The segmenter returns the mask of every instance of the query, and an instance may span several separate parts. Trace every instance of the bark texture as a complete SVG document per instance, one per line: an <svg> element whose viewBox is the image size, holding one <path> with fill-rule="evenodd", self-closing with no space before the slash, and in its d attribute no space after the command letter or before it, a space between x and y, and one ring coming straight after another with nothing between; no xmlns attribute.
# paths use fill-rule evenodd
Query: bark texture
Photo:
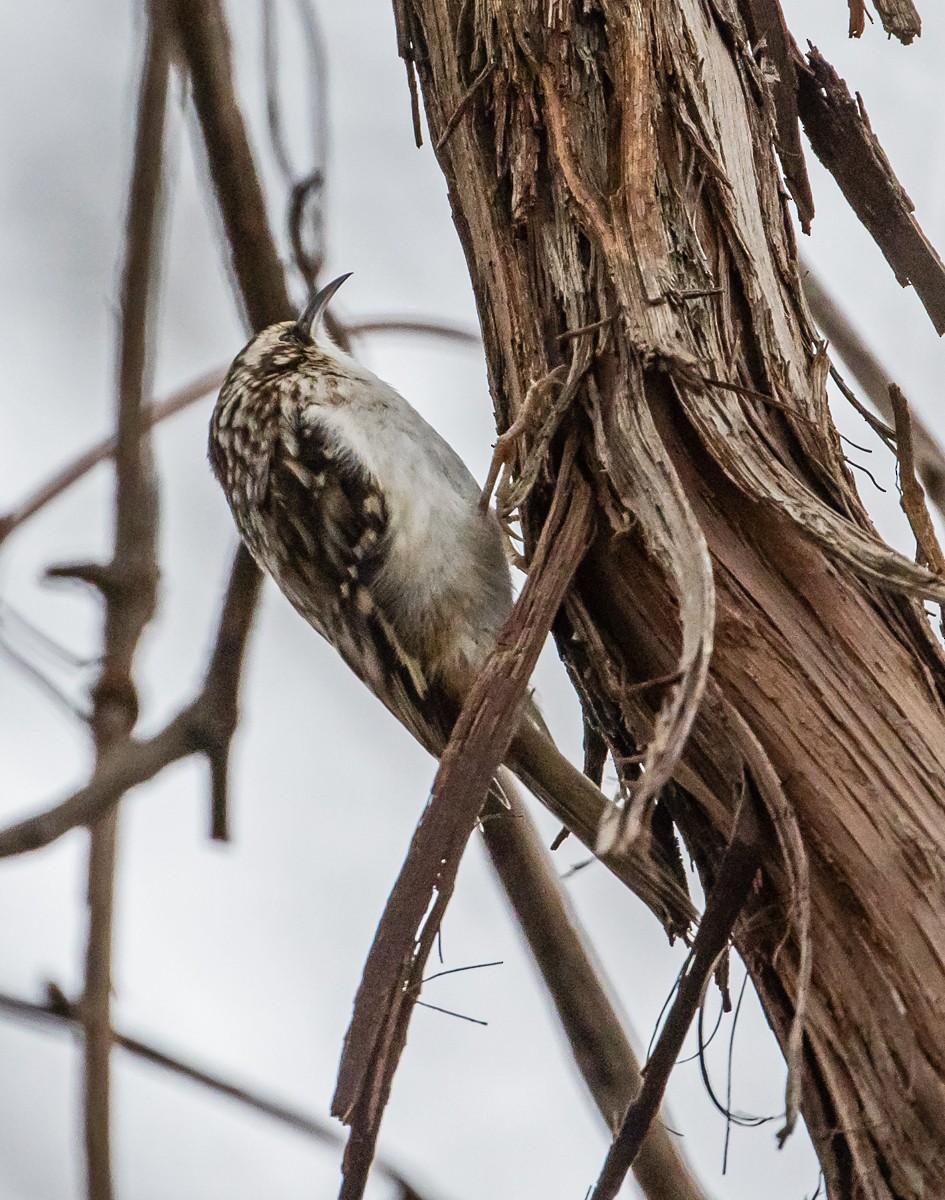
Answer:
<svg viewBox="0 0 945 1200"><path fill-rule="evenodd" d="M714 880L748 769L771 814L770 855L735 934L776 1035L787 1046L801 971L798 872L784 848L798 833L809 867L813 974L803 1041L802 1106L833 1200L929 1200L945 1177L945 903L942 847L945 843L945 668L918 597L945 598L944 582L879 541L858 498L826 407L827 366L800 291L794 241L774 151L777 115L735 9L723 0L548 0L395 0L400 52L416 70L477 296L499 429L526 417L510 499L520 505L528 547L548 508L565 427L579 430L579 464L593 488L599 531L556 624L555 636L583 701L620 763L644 751L644 774L626 768L634 820L658 831L672 816L708 885Z"/></svg>

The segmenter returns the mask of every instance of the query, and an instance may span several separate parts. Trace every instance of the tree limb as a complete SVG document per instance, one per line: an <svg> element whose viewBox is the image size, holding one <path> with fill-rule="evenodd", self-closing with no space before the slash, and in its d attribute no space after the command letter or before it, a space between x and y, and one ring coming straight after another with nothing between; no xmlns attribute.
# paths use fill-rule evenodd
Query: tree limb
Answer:
<svg viewBox="0 0 945 1200"><path fill-rule="evenodd" d="M344 1143L343 1137L333 1124L305 1114L277 1101L260 1095L213 1072L206 1071L140 1040L112 1030L112 1044L138 1059L152 1064L176 1076L197 1084L216 1095L223 1097L261 1114L322 1145L340 1150ZM0 1011L28 1022L48 1024L54 1027L76 1027L81 1021L78 1005L70 1003L58 987L50 984L47 1002L40 1003L0 993ZM374 1163L376 1172L400 1189L400 1200L424 1200L424 1195L419 1186L381 1157Z"/></svg>
<svg viewBox="0 0 945 1200"><path fill-rule="evenodd" d="M644 1069L642 1088L627 1110L589 1200L615 1200L627 1173L639 1154L661 1103L670 1075L682 1048L683 1043L720 956L726 948L762 860L759 823L753 809L752 789L749 783L742 801L730 844L723 858L693 945L689 962L681 978L676 997L653 1051Z"/></svg>

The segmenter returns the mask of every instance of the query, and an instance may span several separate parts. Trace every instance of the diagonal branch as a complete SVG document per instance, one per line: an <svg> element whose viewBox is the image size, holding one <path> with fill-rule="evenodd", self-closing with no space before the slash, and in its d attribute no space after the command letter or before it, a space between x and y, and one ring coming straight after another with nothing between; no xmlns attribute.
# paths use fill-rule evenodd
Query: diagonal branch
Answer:
<svg viewBox="0 0 945 1200"><path fill-rule="evenodd" d="M584 933L535 826L510 779L504 772L500 784L510 807L506 809L490 796L481 820L482 834L492 863L547 988L576 1063L606 1125L612 1133L642 1083L640 1065L622 1021L609 997L606 982L587 947ZM651 1127L633 1164L634 1175L647 1200L705 1200L705 1195L661 1122L655 1121Z"/></svg>
<svg viewBox="0 0 945 1200"><path fill-rule="evenodd" d="M798 108L805 131L816 156L833 175L854 212L876 242L903 287L912 283L939 335L945 333L945 266L914 217L914 206L896 176L871 127L861 97L852 97L846 84L814 46L805 59L796 51L795 60L799 82Z"/></svg>
<svg viewBox="0 0 945 1200"><path fill-rule="evenodd" d="M123 1034L117 1031L112 1031L112 1044L138 1059L152 1064L176 1076L197 1084L215 1094L234 1101L277 1122L317 1143L339 1149L343 1146L343 1137L332 1124L300 1112L278 1101L260 1095L213 1072L206 1071L138 1039ZM57 987L50 984L48 1001L40 1003L0 993L0 1012L35 1024L74 1027L80 1022L78 1006L70 1003ZM378 1158L375 1164L376 1172L400 1189L401 1200L424 1200L419 1187L388 1162Z"/></svg>
<svg viewBox="0 0 945 1200"><path fill-rule="evenodd" d="M760 828L753 807L752 785L749 780L736 820L731 842L719 866L718 873L694 942L688 966L681 978L677 994L659 1038L644 1070L642 1090L628 1108L589 1200L615 1200L627 1173L639 1153L661 1103L668 1081L702 997L720 956L726 949L736 921L749 895L753 881L762 861Z"/></svg>
<svg viewBox="0 0 945 1200"><path fill-rule="evenodd" d="M332 1111L352 1126L344 1166L341 1200L357 1200L363 1193L381 1119L405 1039L423 968L454 884L459 862L493 777L515 731L517 712L540 650L573 575L585 553L591 533L590 490L572 466L573 460L560 471L556 492L526 584L494 649L467 697L437 773L430 802L417 829L402 871L391 893L366 964L344 1046Z"/></svg>
<svg viewBox="0 0 945 1200"><path fill-rule="evenodd" d="M113 435L92 446L56 473L0 519L0 545L14 532L80 480L98 465L117 454L117 438ZM142 433L184 410L221 386L226 374L226 368L205 372L161 401L154 402L142 408Z"/></svg>
<svg viewBox="0 0 945 1200"><path fill-rule="evenodd" d="M184 59L190 74L193 100L200 126L214 190L226 234L234 278L250 327L256 332L273 323L295 317L277 248L268 221L266 204L234 86L228 32L220 0L175 0L177 28Z"/></svg>

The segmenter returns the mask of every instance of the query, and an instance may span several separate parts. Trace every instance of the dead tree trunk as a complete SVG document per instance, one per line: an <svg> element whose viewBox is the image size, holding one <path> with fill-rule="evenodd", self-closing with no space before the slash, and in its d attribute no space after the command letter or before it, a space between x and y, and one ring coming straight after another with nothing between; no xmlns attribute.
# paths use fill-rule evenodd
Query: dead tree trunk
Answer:
<svg viewBox="0 0 945 1200"><path fill-rule="evenodd" d="M795 822L809 862L813 975L803 1042L802 1108L834 1200L916 1200L940 1194L945 1171L945 870L945 666L917 597L945 597L945 583L881 544L856 494L824 399L827 368L799 288L796 249L774 152L775 109L734 7L691 0L593 0L587 4L395 0L401 53L417 73L478 301L499 428L528 417L509 503L519 505L528 547L548 505L565 427L579 432L581 468L595 490L599 533L556 626L557 641L588 712L620 763L645 746L644 785L627 775L639 803L665 779L654 827L671 815L709 885L731 831L747 768L775 817L765 869L735 933L775 1034L786 1045L797 999L800 950L794 913L799 882L784 863L784 822Z"/></svg>

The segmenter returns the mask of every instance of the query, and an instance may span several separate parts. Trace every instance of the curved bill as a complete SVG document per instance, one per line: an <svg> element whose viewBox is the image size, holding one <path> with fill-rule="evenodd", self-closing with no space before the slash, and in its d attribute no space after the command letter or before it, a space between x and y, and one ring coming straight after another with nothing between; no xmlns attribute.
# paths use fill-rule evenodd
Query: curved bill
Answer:
<svg viewBox="0 0 945 1200"><path fill-rule="evenodd" d="M302 331L311 336L334 294L350 276L350 272L338 277L327 284L313 296L298 319L297 324Z"/></svg>

